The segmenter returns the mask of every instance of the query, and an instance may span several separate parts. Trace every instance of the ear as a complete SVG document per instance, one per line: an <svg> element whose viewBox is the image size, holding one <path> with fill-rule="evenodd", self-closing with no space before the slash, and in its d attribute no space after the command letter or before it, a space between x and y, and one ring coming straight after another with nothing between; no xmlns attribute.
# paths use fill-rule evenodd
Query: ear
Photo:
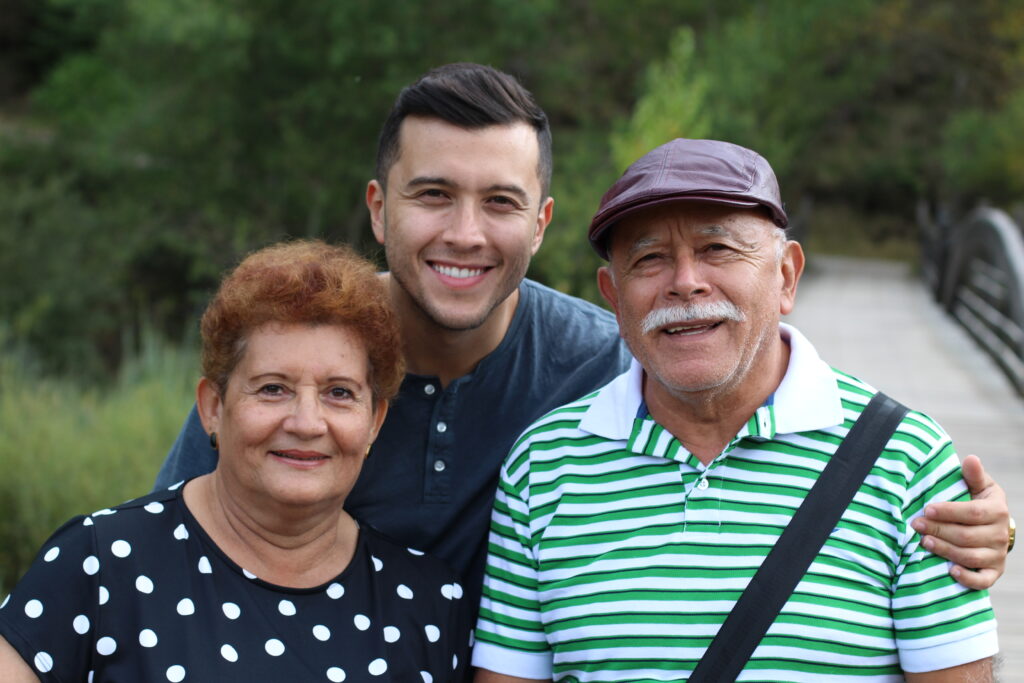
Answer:
<svg viewBox="0 0 1024 683"><path fill-rule="evenodd" d="M804 268L805 260L801 245L797 242L790 240L784 244L784 254L780 264L782 279L782 295L780 301L780 313L784 315L788 314L794 309L798 283Z"/></svg>
<svg viewBox="0 0 1024 683"><path fill-rule="evenodd" d="M376 403L373 418L373 422L371 427L370 442L372 445L376 438L387 414L389 406L389 401L380 398Z"/></svg>
<svg viewBox="0 0 1024 683"><path fill-rule="evenodd" d="M375 237L378 243L384 244L385 208L384 210L385 191L381 184L375 179L368 182L366 190L365 201L370 214L372 229Z"/></svg>
<svg viewBox="0 0 1024 683"><path fill-rule="evenodd" d="M196 401L198 414L205 430L208 434L219 430L220 423L222 419L223 407L223 401L219 389L214 382L203 376L198 383L196 391Z"/></svg>
<svg viewBox="0 0 1024 683"><path fill-rule="evenodd" d="M597 272L597 280L599 289L603 297L612 308L618 319L619 311L617 289L609 266L601 266Z"/></svg>
<svg viewBox="0 0 1024 683"><path fill-rule="evenodd" d="M552 220L553 212L554 198L549 196L542 204L538 212L536 228L531 247L531 255L535 255L541 245L547 227Z"/></svg>

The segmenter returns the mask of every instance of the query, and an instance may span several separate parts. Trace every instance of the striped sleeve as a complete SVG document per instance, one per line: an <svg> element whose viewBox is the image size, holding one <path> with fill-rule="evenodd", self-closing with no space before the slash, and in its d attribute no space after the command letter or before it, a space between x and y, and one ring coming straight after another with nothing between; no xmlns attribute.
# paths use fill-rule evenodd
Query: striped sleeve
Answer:
<svg viewBox="0 0 1024 683"><path fill-rule="evenodd" d="M499 673L528 678L549 679L552 675L552 654L545 637L538 594L537 560L533 551L527 502L529 458L522 448L514 452L502 469L493 510L488 542L488 556L473 655L473 665Z"/></svg>
<svg viewBox="0 0 1024 683"><path fill-rule="evenodd" d="M892 611L901 668L908 672L932 671L968 663L994 655L998 649L994 619L987 591L970 590L957 583L949 573L950 563L920 546L920 536L909 527L909 521L922 514L927 503L968 500L969 496L962 479L958 458L947 434L935 423L921 413L910 413L899 430L911 473L903 504L903 517L906 522L901 554L893 586Z"/></svg>

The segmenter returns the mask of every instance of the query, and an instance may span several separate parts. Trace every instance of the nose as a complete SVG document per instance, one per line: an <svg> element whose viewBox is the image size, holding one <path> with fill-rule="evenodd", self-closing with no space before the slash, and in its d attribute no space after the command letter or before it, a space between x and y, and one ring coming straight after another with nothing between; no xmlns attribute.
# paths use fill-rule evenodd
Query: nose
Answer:
<svg viewBox="0 0 1024 683"><path fill-rule="evenodd" d="M707 279L701 262L693 253L682 253L676 255L673 263L672 278L667 293L671 297L679 297L686 299L703 295L710 293L711 287Z"/></svg>
<svg viewBox="0 0 1024 683"><path fill-rule="evenodd" d="M326 422L322 413L322 407L318 397L314 391L301 391L296 394L291 413L287 417L284 424L285 429L301 438L308 439L316 438L326 432Z"/></svg>
<svg viewBox="0 0 1024 683"><path fill-rule="evenodd" d="M452 213L451 220L447 226L443 236L445 243L454 248L461 249L472 249L485 245L484 227L482 223L483 219L480 212L476 206L469 202L459 202Z"/></svg>

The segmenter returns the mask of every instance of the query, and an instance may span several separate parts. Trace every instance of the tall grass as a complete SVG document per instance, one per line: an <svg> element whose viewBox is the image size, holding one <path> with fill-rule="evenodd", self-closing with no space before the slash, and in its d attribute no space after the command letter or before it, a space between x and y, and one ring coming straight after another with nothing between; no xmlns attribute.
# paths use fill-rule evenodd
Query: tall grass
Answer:
<svg viewBox="0 0 1024 683"><path fill-rule="evenodd" d="M80 380L48 378L33 370L25 355L15 352L0 356L0 597L6 594L31 562L42 543L63 522L74 515L92 512L149 492L159 466L177 434L193 400L198 361L196 352L171 348L150 338L138 356L126 363L116 379L101 386L84 386Z"/></svg>

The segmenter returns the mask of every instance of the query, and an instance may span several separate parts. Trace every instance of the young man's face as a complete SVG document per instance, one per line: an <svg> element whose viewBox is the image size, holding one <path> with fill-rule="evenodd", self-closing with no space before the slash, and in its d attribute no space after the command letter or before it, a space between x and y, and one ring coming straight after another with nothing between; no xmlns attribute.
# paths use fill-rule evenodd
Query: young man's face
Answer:
<svg viewBox="0 0 1024 683"><path fill-rule="evenodd" d="M386 193L377 181L370 182L367 193L375 237L384 247L391 275L413 302L435 324L450 331L478 328L517 287L524 277L532 255L538 250L551 215L552 199L542 197L538 169L539 147L535 130L526 123L490 126L473 130L464 129L438 119L411 117L404 119L399 134L399 156L388 172Z"/></svg>

